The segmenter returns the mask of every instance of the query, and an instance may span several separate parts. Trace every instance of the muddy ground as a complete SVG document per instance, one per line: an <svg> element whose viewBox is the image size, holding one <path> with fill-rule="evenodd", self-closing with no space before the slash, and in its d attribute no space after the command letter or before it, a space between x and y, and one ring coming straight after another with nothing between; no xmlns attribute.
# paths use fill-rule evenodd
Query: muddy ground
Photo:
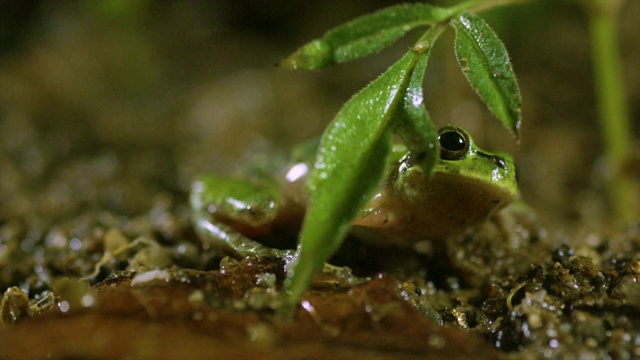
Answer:
<svg viewBox="0 0 640 360"><path fill-rule="evenodd" d="M272 66L298 46L340 22L390 3L382 1L333 1L322 3L203 1L167 3L130 2L125 6L32 1L0 3L0 290L4 293L0 307L0 358L248 358L425 358L640 358L640 222L617 226L608 214L584 15L570 5L536 4L485 13L487 20L504 40L519 79L524 101L522 139L520 146L487 113L465 81L452 54L452 30L436 45L427 71L426 104L437 124L453 123L466 127L482 147L513 152L520 171L521 197L530 207L515 207L425 253L396 249L380 249L349 241L333 261L368 281L350 282L347 276L321 275L315 281L292 323L278 321L273 315L284 273L282 261L268 258L229 259L199 241L191 226L187 198L190 181L201 172L229 173L302 140L317 136L347 98L388 66L411 44L412 38L372 58L319 72L292 73ZM640 3L628 0L620 20L622 52L631 113L637 136L640 107L640 37L634 27L640 17Z"/></svg>

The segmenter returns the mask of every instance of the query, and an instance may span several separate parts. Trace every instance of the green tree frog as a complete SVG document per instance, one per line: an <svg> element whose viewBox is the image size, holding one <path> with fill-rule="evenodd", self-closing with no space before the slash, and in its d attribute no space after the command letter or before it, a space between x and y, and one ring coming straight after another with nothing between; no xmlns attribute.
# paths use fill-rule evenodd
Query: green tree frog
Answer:
<svg viewBox="0 0 640 360"><path fill-rule="evenodd" d="M511 156L507 154L492 154L477 147L468 133L460 127L447 126L439 129L440 158L431 175L425 174L420 166L415 164L410 152L402 145L395 146L386 166L386 174L378 190L352 223L352 235L359 239L381 245L410 245L427 240L437 243L452 235L484 220L517 198L516 170ZM290 263L293 258L295 244L279 242L286 237L295 239L306 205L305 182L312 165L317 142L297 149L288 161L282 161L271 169L254 169L243 178L231 178L205 174L193 183L190 201L194 214L194 226L201 239L212 247L237 257L257 255L279 257ZM269 238L270 233L277 234Z"/></svg>

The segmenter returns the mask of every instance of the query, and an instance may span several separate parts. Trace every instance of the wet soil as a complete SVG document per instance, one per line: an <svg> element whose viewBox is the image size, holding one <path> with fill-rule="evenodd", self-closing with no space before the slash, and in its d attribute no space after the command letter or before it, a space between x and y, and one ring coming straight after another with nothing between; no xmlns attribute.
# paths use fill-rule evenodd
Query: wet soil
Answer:
<svg viewBox="0 0 640 360"><path fill-rule="evenodd" d="M305 298L304 309L300 309L293 323L275 322L270 310L262 308L260 297L273 297L274 290L259 284L259 278L267 274L282 276L282 264L264 259L245 259L219 271L179 271L160 279L134 284L127 278L101 283L81 296L92 296L92 305L88 307L78 306L61 311L59 307L33 319L4 329L0 340L5 358L43 358L50 354L56 357L95 358L212 358L246 358L254 355L263 358L350 358L363 356L382 359L419 358L428 353L435 358L451 358L451 348L463 348L452 358L465 358L480 350L486 358L493 358L497 352L478 337L470 337L460 329L442 327L424 316L402 299L402 285L388 276L382 275L359 287L311 290Z"/></svg>

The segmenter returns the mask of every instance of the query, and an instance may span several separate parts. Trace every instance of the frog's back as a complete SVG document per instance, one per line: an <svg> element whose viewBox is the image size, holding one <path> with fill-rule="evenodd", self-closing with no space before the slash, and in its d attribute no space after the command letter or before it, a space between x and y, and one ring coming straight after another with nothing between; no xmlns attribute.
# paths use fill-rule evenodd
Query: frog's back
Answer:
<svg viewBox="0 0 640 360"><path fill-rule="evenodd" d="M388 245L393 244L407 245L426 240L442 240L488 218L496 211L513 201L517 195L515 167L511 158L488 153L476 147L465 131L455 127L445 127L441 132L459 135L466 147L455 150L459 156L454 159L450 153L440 159L432 175L425 174L404 146L396 145L387 160L386 174L378 191L353 222L355 236ZM281 155L267 166L253 172L273 182L279 188L280 200L275 223L284 224L293 219L302 220L308 201L306 183L313 166L320 139L316 138L305 142L295 148L286 156ZM441 154L450 150L441 142Z"/></svg>

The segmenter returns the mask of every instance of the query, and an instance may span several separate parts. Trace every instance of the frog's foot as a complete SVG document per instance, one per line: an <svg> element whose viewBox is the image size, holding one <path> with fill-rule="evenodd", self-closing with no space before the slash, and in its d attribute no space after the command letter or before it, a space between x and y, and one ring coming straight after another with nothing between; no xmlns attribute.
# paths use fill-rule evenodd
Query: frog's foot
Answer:
<svg viewBox="0 0 640 360"><path fill-rule="evenodd" d="M340 286L350 287L362 284L371 281L371 277L359 277L353 274L351 268L344 266L338 266L332 265L328 263L324 263L322 270L322 274L329 275L337 279L337 285Z"/></svg>
<svg viewBox="0 0 640 360"><path fill-rule="evenodd" d="M259 234L266 230L274 220L278 212L281 197L278 189L273 182L266 178L261 179L258 183L212 175L205 175L193 183L190 202L193 213L193 221L194 227L202 241L210 245L213 250L220 250L227 254L237 257L258 256L283 258L287 263L292 262L294 251L273 249L251 239L241 229L245 230L249 233Z"/></svg>
<svg viewBox="0 0 640 360"><path fill-rule="evenodd" d="M214 249L220 249L237 257L257 256L272 257L276 257L284 260L287 265L293 261L295 250L283 250L271 248L249 238L238 232L228 225L224 223L210 220L210 214L203 212L197 212L194 217L194 227L201 240L209 245Z"/></svg>
<svg viewBox="0 0 640 360"><path fill-rule="evenodd" d="M370 281L371 277L359 277L353 274L351 268L344 266L337 266L325 262L322 267L321 271L316 275L313 281L315 286L326 287L326 286L334 288L339 287L350 287L362 284ZM288 274L294 262L295 256L295 252L286 255L288 258L282 258L286 261L285 270Z"/></svg>
<svg viewBox="0 0 640 360"><path fill-rule="evenodd" d="M518 200L513 203L493 216L490 220L496 225L504 239L506 241L513 246L522 246L522 244L528 244L547 237L546 229L542 225L538 219L537 215L531 207L522 200Z"/></svg>

